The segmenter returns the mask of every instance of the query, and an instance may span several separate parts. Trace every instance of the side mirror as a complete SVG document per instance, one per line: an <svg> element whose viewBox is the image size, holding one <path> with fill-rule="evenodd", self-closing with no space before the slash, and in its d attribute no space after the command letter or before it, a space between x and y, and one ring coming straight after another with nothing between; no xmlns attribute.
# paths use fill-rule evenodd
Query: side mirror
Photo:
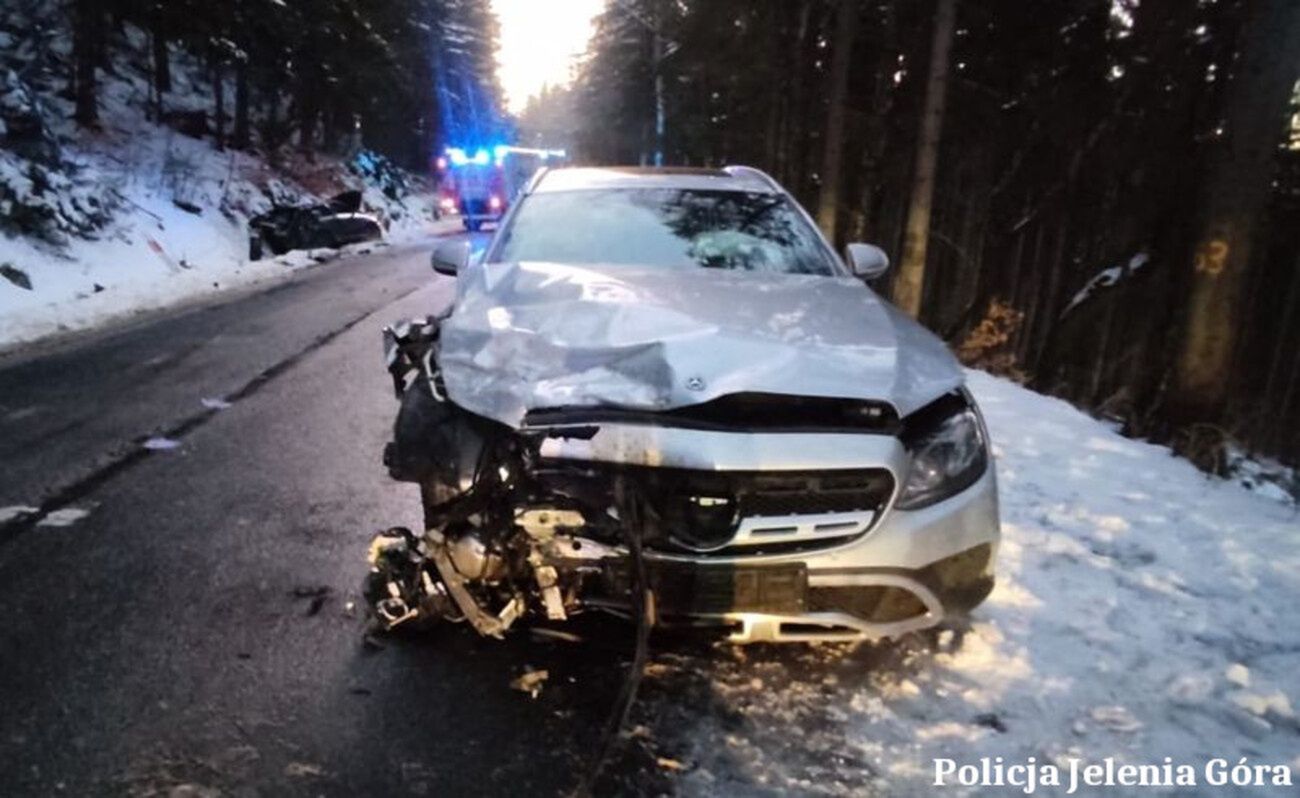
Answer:
<svg viewBox="0 0 1300 798"><path fill-rule="evenodd" d="M853 274L865 280L871 280L879 277L887 271L889 266L889 259L887 255L880 247L865 243L851 243L846 246L845 258Z"/></svg>
<svg viewBox="0 0 1300 798"><path fill-rule="evenodd" d="M439 242L432 252L431 261L433 270L440 274L454 276L469 263L470 243L462 238L455 238Z"/></svg>

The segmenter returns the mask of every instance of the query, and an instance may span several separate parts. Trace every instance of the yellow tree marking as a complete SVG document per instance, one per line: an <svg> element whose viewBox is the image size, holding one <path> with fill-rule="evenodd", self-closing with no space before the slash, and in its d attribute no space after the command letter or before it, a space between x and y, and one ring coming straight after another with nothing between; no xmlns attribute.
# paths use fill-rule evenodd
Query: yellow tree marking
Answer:
<svg viewBox="0 0 1300 798"><path fill-rule="evenodd" d="M1195 272L1206 274L1213 277L1219 276L1226 268L1226 263L1230 248L1227 242L1221 239L1215 239L1202 243L1195 254Z"/></svg>

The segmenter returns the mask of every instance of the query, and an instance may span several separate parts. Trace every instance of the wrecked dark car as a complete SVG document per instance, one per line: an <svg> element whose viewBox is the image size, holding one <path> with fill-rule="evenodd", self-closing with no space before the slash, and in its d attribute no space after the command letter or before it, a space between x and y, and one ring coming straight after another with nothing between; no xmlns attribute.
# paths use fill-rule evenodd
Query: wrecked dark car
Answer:
<svg viewBox="0 0 1300 798"><path fill-rule="evenodd" d="M296 249L339 248L351 244L383 239L384 229L376 217L361 212L361 192L353 190L337 194L329 203L306 206L278 205L250 220L250 260L259 260L266 249L278 256Z"/></svg>
<svg viewBox="0 0 1300 798"><path fill-rule="evenodd" d="M465 242L448 239L433 255L435 270L457 274L456 299L447 313L386 328L385 354L402 404L384 458L393 478L420 484L425 530L392 529L373 540L367 595L383 627L462 621L490 637L529 621L558 622L592 610L622 615L641 623L716 626L736 642L886 638L934 625L979 604L991 590L999 532L997 497L987 432L958 365L941 341L873 293L865 283L888 268L883 251L854 243L841 261L797 203L767 175L743 166L720 170L568 168L541 172L522 193L481 260L471 263Z"/></svg>

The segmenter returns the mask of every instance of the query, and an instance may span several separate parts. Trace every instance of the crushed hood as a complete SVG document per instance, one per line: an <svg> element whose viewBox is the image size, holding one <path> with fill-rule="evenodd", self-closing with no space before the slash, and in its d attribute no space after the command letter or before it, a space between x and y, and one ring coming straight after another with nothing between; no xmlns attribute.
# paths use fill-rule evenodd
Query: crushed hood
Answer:
<svg viewBox="0 0 1300 798"><path fill-rule="evenodd" d="M439 360L450 399L472 412L518 428L528 410L569 406L610 406L646 410L665 410L702 403L727 394L750 392L887 401L904 416L963 382L957 362L939 339L853 279L708 270L566 265L527 262L476 264L459 275L455 307L442 326Z"/></svg>

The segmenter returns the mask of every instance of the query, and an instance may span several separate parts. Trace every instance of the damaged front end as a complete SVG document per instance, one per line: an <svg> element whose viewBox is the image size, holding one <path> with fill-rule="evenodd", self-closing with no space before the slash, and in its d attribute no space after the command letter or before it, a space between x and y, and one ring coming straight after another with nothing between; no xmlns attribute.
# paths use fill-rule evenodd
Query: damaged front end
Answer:
<svg viewBox="0 0 1300 798"><path fill-rule="evenodd" d="M372 545L368 598L383 628L466 621L482 635L498 637L523 620L562 621L592 609L650 624L712 626L736 642L892 638L937 624L980 603L991 591L998 538L996 487L982 422L967 392L944 386L902 418L893 403L865 398L738 392L660 409L596 403L526 407L518 424L476 413L453 399L477 364L465 349L446 360L451 386L444 382L440 355L455 348L443 319L424 319L385 330L388 366L402 404L384 460L393 478L420 485L424 531L389 530Z"/></svg>
<svg viewBox="0 0 1300 798"><path fill-rule="evenodd" d="M545 465L540 458L540 439L468 412L448 399L437 363L438 321L428 318L384 329L386 359L402 406L383 458L392 478L420 485L425 524L422 535L400 527L388 530L373 539L369 554L371 568L365 590L376 620L386 629L426 626L439 621L468 622L479 634L498 638L525 616L561 622L586 608L588 593L607 593L611 577L623 585L636 581L639 540L633 533L643 497L620 479L610 484L612 492L597 495L581 477ZM629 614L641 612L643 592L630 589L606 608Z"/></svg>

